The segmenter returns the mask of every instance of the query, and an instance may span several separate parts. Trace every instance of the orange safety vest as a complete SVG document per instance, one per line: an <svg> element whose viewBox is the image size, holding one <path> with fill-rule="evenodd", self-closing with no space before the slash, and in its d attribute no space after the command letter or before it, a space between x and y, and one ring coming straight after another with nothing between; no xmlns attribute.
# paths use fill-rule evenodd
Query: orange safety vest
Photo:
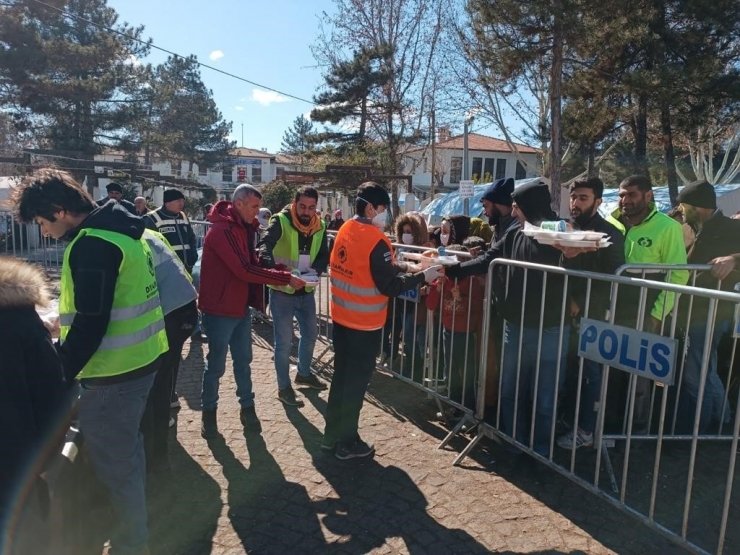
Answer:
<svg viewBox="0 0 740 555"><path fill-rule="evenodd" d="M365 331L381 329L386 321L388 298L377 289L370 270L370 254L380 240L384 240L392 254L392 246L386 235L372 225L361 223L355 218L346 222L337 233L330 260L331 278L331 316L334 321L348 328Z"/></svg>

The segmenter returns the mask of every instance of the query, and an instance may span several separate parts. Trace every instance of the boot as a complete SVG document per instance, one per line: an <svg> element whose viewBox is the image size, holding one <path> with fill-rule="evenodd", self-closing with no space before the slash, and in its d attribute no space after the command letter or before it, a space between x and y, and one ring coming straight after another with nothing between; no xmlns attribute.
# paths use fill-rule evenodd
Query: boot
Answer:
<svg viewBox="0 0 740 555"><path fill-rule="evenodd" d="M211 439L217 437L219 434L217 424L216 410L203 410L202 415L201 434L204 439Z"/></svg>

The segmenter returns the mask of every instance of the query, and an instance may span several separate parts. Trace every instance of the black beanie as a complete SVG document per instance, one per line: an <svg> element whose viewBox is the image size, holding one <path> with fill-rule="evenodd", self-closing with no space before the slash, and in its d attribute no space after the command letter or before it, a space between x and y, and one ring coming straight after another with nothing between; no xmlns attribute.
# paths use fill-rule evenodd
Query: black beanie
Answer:
<svg viewBox="0 0 740 555"><path fill-rule="evenodd" d="M123 193L123 190L121 185L120 184L115 182L112 182L107 185L106 184L106 189L108 192L112 191L116 191L122 193Z"/></svg>
<svg viewBox="0 0 740 555"><path fill-rule="evenodd" d="M512 198L511 196L515 187L514 178L503 178L495 181L488 187L481 198L481 200L487 200L493 203L508 206L512 206Z"/></svg>
<svg viewBox="0 0 740 555"><path fill-rule="evenodd" d="M542 221L549 221L559 219L553 211L551 207L551 197L548 185L540 181L534 181L518 187L512 195L513 200L530 223L538 223Z"/></svg>
<svg viewBox="0 0 740 555"><path fill-rule="evenodd" d="M713 185L704 180L699 182L687 185L678 193L677 202L700 208L712 209L716 209L716 193Z"/></svg>
<svg viewBox="0 0 740 555"><path fill-rule="evenodd" d="M163 203L167 203L176 200L185 198L182 192L176 189L168 189L164 192L163 199Z"/></svg>

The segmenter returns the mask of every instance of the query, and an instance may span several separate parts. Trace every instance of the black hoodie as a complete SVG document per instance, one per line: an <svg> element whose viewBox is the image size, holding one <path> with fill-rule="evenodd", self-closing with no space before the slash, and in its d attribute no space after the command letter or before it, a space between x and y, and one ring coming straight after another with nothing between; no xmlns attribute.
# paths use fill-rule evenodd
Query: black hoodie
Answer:
<svg viewBox="0 0 740 555"><path fill-rule="evenodd" d="M86 235L76 242L69 253L69 268L74 286L74 300L77 313L64 342L58 349L64 371L65 378L69 381L73 381L99 347L109 324L115 289L122 257L120 249L111 243L102 239ZM79 226L71 230L62 239L66 241L72 241L82 229L90 228L110 231L124 235L138 241L142 237L145 227L143 219L130 213L119 203L109 202L91 212Z"/></svg>
<svg viewBox="0 0 740 555"><path fill-rule="evenodd" d="M541 244L522 233L520 226L511 226L500 241L494 244L483 256L456 267L449 267L446 272L447 277L459 278L478 273L486 273L491 260L501 258L554 266L561 265L561 252L553 247ZM497 302L498 311L504 319L512 323L526 327L534 328L539 326L544 277L543 272L532 270L526 272L523 268L509 267L508 288L503 296L503 302ZM550 196L546 185L535 182L518 188L512 196L515 201L530 223L537 225L544 220L553 220L558 218L550 208ZM543 328L559 327L564 293L564 278L552 273L548 275L544 307ZM522 321L522 302L526 293L526 304ZM506 280L506 271L501 271L500 280Z"/></svg>

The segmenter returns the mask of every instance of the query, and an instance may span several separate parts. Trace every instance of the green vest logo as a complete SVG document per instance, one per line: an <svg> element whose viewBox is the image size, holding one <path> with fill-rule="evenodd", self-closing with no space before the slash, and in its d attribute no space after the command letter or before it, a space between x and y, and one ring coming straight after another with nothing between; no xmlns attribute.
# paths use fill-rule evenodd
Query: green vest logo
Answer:
<svg viewBox="0 0 740 555"><path fill-rule="evenodd" d="M637 244L643 247L647 248L651 247L653 243L651 239L647 237L642 237L638 239Z"/></svg>
<svg viewBox="0 0 740 555"><path fill-rule="evenodd" d="M153 257L151 253L147 253L147 265L151 276L155 276L155 269L154 264Z"/></svg>

